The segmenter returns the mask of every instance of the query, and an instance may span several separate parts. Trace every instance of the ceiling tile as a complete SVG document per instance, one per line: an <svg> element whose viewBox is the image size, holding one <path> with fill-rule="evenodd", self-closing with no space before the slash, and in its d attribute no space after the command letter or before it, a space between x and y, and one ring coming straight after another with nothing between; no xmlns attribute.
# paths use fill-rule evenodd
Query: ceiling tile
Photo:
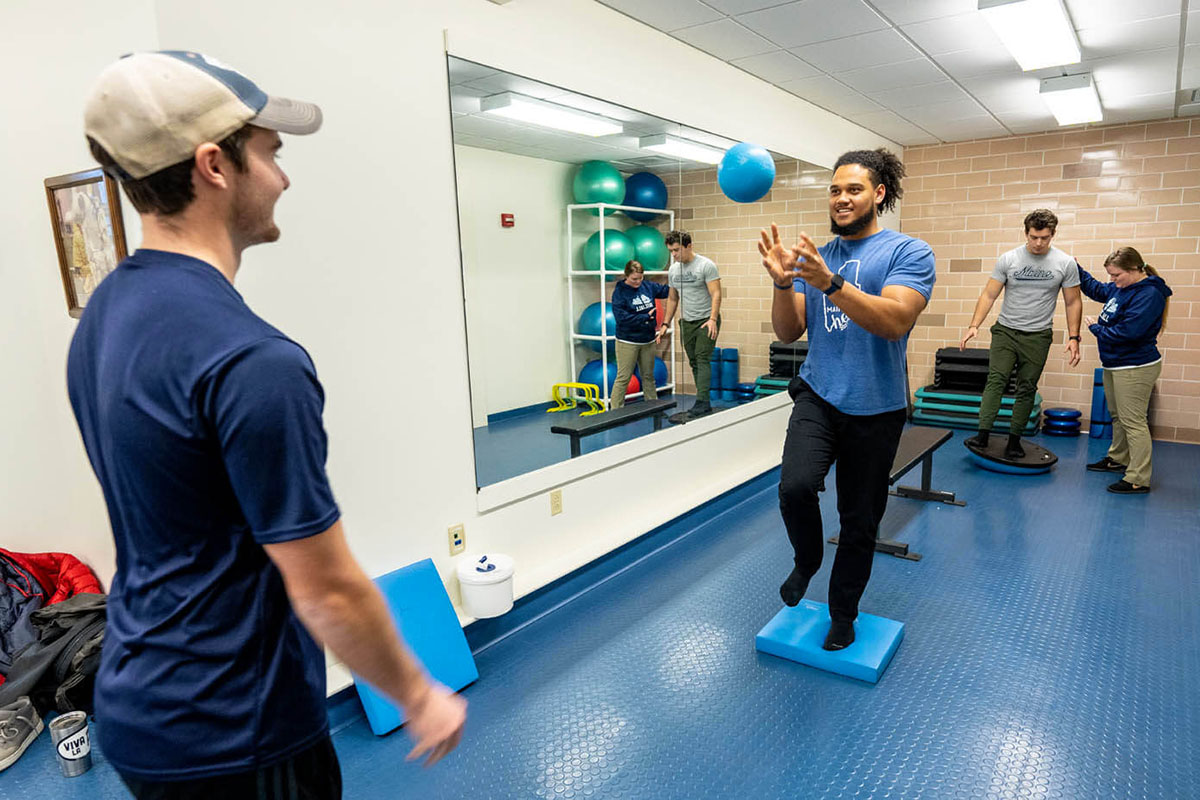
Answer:
<svg viewBox="0 0 1200 800"><path fill-rule="evenodd" d="M1023 112L1032 106L1041 111L1044 107L1039 97L1040 81L1035 77L1018 73L1014 75L988 76L966 79L962 81L964 87L993 113L1008 112Z"/></svg>
<svg viewBox="0 0 1200 800"><path fill-rule="evenodd" d="M848 85L864 93L871 93L900 87L942 82L946 80L945 75L935 66L926 59L922 58L845 72L835 73L836 77Z"/></svg>
<svg viewBox="0 0 1200 800"><path fill-rule="evenodd" d="M832 73L915 59L922 55L902 36L891 28L795 48L789 51L825 72Z"/></svg>
<svg viewBox="0 0 1200 800"><path fill-rule="evenodd" d="M1079 30L1078 36L1085 58L1092 59L1121 55L1130 51L1149 50L1177 47L1179 38L1179 13L1171 16L1146 19L1131 22L1105 25Z"/></svg>
<svg viewBox="0 0 1200 800"><path fill-rule="evenodd" d="M911 145L934 142L938 139L929 132L898 116L892 111L885 111L871 112L860 115L856 121L863 126L897 142L904 145Z"/></svg>
<svg viewBox="0 0 1200 800"><path fill-rule="evenodd" d="M787 0L703 0L707 4L728 15L736 15L779 5Z"/></svg>
<svg viewBox="0 0 1200 800"><path fill-rule="evenodd" d="M1183 69L1181 79L1181 88L1185 90L1200 89L1200 45L1188 45L1184 50Z"/></svg>
<svg viewBox="0 0 1200 800"><path fill-rule="evenodd" d="M1003 45L983 16L976 11L969 13L902 26L903 32L928 54L934 56L957 51L990 48L996 48L1007 53Z"/></svg>
<svg viewBox="0 0 1200 800"><path fill-rule="evenodd" d="M933 132L935 126L948 124L958 119L969 119L986 116L990 118L986 111L977 104L968 100L956 100L947 102L932 103L897 110L899 114L913 123Z"/></svg>
<svg viewBox="0 0 1200 800"><path fill-rule="evenodd" d="M1185 43L1186 45L1200 44L1200 9L1188 11L1187 24Z"/></svg>
<svg viewBox="0 0 1200 800"><path fill-rule="evenodd" d="M977 9L976 0L922 0L918 2L911 0L873 0L873 4L878 11L895 25L904 25L931 19L947 17L974 11Z"/></svg>
<svg viewBox="0 0 1200 800"><path fill-rule="evenodd" d="M1177 61L1177 47L1155 51L1138 53L1128 53L1122 56L1098 60L1091 63L1091 70L1102 102L1126 96L1134 96L1175 90Z"/></svg>
<svg viewBox="0 0 1200 800"><path fill-rule="evenodd" d="M780 49L771 52L732 61L733 64L772 83L780 83L821 74L820 70L788 52Z"/></svg>
<svg viewBox="0 0 1200 800"><path fill-rule="evenodd" d="M1134 3L1127 0L1065 0L1065 4L1076 30L1103 25L1127 22L1143 19L1173 15L1178 19L1181 7L1180 0L1138 0Z"/></svg>
<svg viewBox="0 0 1200 800"><path fill-rule="evenodd" d="M751 29L763 35L783 48L791 48L813 43L888 28L887 24L861 0L800 0L788 4L740 15L736 19Z"/></svg>
<svg viewBox="0 0 1200 800"><path fill-rule="evenodd" d="M724 15L699 0L657 0L650 2L643 0L599 0L601 3L660 30L670 32L683 28L721 19Z"/></svg>
<svg viewBox="0 0 1200 800"><path fill-rule="evenodd" d="M448 66L449 82L452 86L498 73L495 69L454 57L448 57Z"/></svg>
<svg viewBox="0 0 1200 800"><path fill-rule="evenodd" d="M1009 130L990 116L978 116L958 119L947 120L937 123L922 124L924 127L944 141L960 141L968 139L973 139L997 137L1009 135Z"/></svg>
<svg viewBox="0 0 1200 800"><path fill-rule="evenodd" d="M473 80L463 85L491 94L496 94L506 92L514 92L537 98L546 98L562 93L562 89L507 73L499 73Z"/></svg>
<svg viewBox="0 0 1200 800"><path fill-rule="evenodd" d="M1142 119L1171 117L1174 112L1174 105L1177 94L1173 91L1164 92L1124 98L1110 102L1105 102L1104 106L1105 122L1121 122Z"/></svg>
<svg viewBox="0 0 1200 800"><path fill-rule="evenodd" d="M982 109L956 84L950 81L914 86L903 86L878 92L870 92L868 96L885 107L896 109L901 109L937 103L956 102L969 104L975 108L974 113L982 113Z"/></svg>
<svg viewBox="0 0 1200 800"><path fill-rule="evenodd" d="M725 61L766 53L777 49L772 43L730 19L727 18L677 31L673 35L682 40Z"/></svg>
<svg viewBox="0 0 1200 800"><path fill-rule="evenodd" d="M984 75L1009 74L1022 74L1022 70L1004 47L990 48L970 49L938 55L932 58L951 76L959 80Z"/></svg>
<svg viewBox="0 0 1200 800"><path fill-rule="evenodd" d="M828 107L828 102L843 96L861 95L854 90L848 88L838 80L828 75L819 75L808 78L781 83L780 87L793 94L823 107Z"/></svg>

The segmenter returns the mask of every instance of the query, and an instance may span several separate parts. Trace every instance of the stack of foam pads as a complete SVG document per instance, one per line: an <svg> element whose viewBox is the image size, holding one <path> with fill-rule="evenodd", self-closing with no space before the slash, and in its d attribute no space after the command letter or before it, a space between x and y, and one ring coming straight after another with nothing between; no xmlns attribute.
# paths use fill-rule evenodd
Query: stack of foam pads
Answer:
<svg viewBox="0 0 1200 800"><path fill-rule="evenodd" d="M764 396L781 392L786 390L792 378L798 374L808 352L808 341L802 340L791 343L773 342L770 346L769 366L771 372L758 378L755 384L755 396Z"/></svg>
<svg viewBox="0 0 1200 800"><path fill-rule="evenodd" d="M711 375L710 390L712 398L731 402L738 400L739 382L739 352L737 348L714 348L710 361L711 367Z"/></svg>
<svg viewBox="0 0 1200 800"><path fill-rule="evenodd" d="M981 348L960 349L956 347L940 348L936 353L934 383L916 390L912 418L914 424L977 430L979 425L979 411L988 371L988 350ZM991 430L1004 433L1009 432L1015 393L1015 369L1005 388L999 412ZM1034 405L1028 422L1019 434L1032 435L1038 432L1041 401L1041 395L1035 395Z"/></svg>
<svg viewBox="0 0 1200 800"><path fill-rule="evenodd" d="M1042 432L1048 435L1057 436L1078 436L1081 430L1080 411L1067 408L1048 408L1043 410L1043 417Z"/></svg>
<svg viewBox="0 0 1200 800"><path fill-rule="evenodd" d="M1103 368L1096 368L1094 372L1094 383L1089 424L1089 437L1097 439L1112 439L1112 419L1106 401L1103 383Z"/></svg>

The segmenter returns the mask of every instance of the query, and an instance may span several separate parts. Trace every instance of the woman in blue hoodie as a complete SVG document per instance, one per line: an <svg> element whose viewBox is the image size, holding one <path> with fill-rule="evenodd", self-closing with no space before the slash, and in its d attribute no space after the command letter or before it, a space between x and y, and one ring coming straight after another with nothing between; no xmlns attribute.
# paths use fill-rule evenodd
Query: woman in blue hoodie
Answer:
<svg viewBox="0 0 1200 800"><path fill-rule="evenodd" d="M1113 426L1113 441L1105 457L1087 466L1087 470L1124 473L1123 479L1109 486L1108 491L1120 494L1140 494L1150 491L1152 439L1147 422L1150 395L1162 369L1162 357L1156 346L1158 335L1165 326L1171 290L1152 267L1146 264L1138 251L1131 247L1120 247L1107 257L1104 266L1111 281L1103 284L1077 265L1083 294L1105 304L1097 320L1087 316L1084 321L1096 339L1102 365L1105 395Z"/></svg>
<svg viewBox="0 0 1200 800"><path fill-rule="evenodd" d="M655 355L654 351L657 309L655 300L667 297L670 291L668 285L644 280L644 266L636 260L629 260L624 269L625 279L614 286L611 302L616 323L616 353L618 370L611 396L612 409L620 408L624 403L625 394L635 366L638 365L643 396L650 401L658 398L654 378Z"/></svg>

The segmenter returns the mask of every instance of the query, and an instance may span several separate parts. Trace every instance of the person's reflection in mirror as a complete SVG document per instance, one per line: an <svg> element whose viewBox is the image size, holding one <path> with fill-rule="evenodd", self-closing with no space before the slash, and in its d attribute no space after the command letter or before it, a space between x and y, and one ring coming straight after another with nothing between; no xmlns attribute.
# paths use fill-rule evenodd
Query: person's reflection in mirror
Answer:
<svg viewBox="0 0 1200 800"><path fill-rule="evenodd" d="M893 153L883 150L847 152L836 161L829 191L829 212L834 239L818 248L812 238L801 231L798 244L785 248L776 225L763 232L757 249L774 284L772 318L775 335L786 344L808 332L808 356L788 388L794 404L787 430L781 468L780 509L794 553L794 568L779 590L785 605L797 606L822 561L824 538L818 492L835 460L840 533L828 594L831 626L823 647L839 651L854 641L853 623L871 573L876 535L887 503L889 474L905 422L907 405L906 348L908 334L928 302L935 280L935 256L927 243L881 227L878 216L894 207L902 192L903 165Z"/></svg>
<svg viewBox="0 0 1200 800"><path fill-rule="evenodd" d="M668 272L668 285L670 289L662 324L655 337L661 339L673 319L677 306L680 311L680 324L683 346L691 367L696 386L696 399L691 409L668 417L672 423L682 423L711 413L710 393L711 375L711 358L720 329L721 284L717 268L712 260L693 251L691 235L685 231L671 231L664 238L673 259Z"/></svg>
<svg viewBox="0 0 1200 800"><path fill-rule="evenodd" d="M611 398L612 409L617 409L624 405L626 391L635 367L639 370L641 386L645 400L657 400L657 388L654 376L657 310L656 299L666 299L671 291L666 284L645 280L643 264L633 259L626 263L624 270L625 278L614 287L611 302L616 323L616 353L618 370Z"/></svg>

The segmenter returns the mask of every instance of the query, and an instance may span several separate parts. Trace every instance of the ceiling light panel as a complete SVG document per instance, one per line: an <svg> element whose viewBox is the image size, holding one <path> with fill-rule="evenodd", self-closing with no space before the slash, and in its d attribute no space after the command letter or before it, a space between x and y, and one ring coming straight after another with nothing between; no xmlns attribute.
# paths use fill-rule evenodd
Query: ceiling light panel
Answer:
<svg viewBox="0 0 1200 800"><path fill-rule="evenodd" d="M1073 27L1060 0L978 0L977 7L1024 71L1079 63L1081 59L1080 47Z"/></svg>

